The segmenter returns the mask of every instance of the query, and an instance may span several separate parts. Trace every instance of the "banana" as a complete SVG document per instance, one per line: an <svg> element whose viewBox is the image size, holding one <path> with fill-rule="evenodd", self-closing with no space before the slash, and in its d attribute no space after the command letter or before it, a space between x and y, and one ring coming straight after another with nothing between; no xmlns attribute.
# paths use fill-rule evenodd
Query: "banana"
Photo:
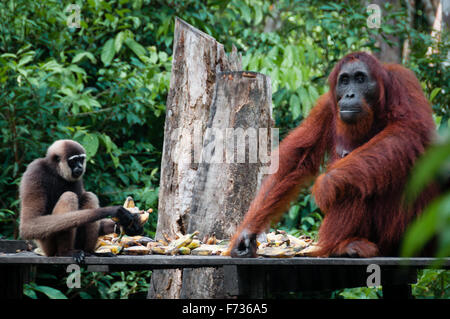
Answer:
<svg viewBox="0 0 450 319"><path fill-rule="evenodd" d="M211 237L210 236L206 242L207 245L215 245L217 242L217 240L214 232L213 235Z"/></svg>
<svg viewBox="0 0 450 319"><path fill-rule="evenodd" d="M99 253L112 253L116 255L120 253L122 249L122 247L118 245L106 245L99 248L94 252Z"/></svg>
<svg viewBox="0 0 450 319"><path fill-rule="evenodd" d="M158 240L158 244L159 243L164 246L168 246L168 242L164 240Z"/></svg>
<svg viewBox="0 0 450 319"><path fill-rule="evenodd" d="M278 247L283 245L285 242L289 247L290 241L290 240L288 236L285 231L275 231L277 232L272 232L267 234L267 240L270 246Z"/></svg>
<svg viewBox="0 0 450 319"><path fill-rule="evenodd" d="M191 249L187 247L183 246L182 248L181 246L178 250L179 254L184 255L189 255L191 253Z"/></svg>
<svg viewBox="0 0 450 319"><path fill-rule="evenodd" d="M218 243L217 241L216 245L223 246L228 246L230 242L230 240L228 239L224 239L222 240L218 240Z"/></svg>
<svg viewBox="0 0 450 319"><path fill-rule="evenodd" d="M301 249L305 248L310 244L308 243L302 239L300 239L296 237L291 235L287 235L289 239L290 243L290 245L294 247L295 248L301 248Z"/></svg>
<svg viewBox="0 0 450 319"><path fill-rule="evenodd" d="M146 247L150 249L150 250L154 247L156 247L163 246L158 242L148 242L146 245Z"/></svg>
<svg viewBox="0 0 450 319"><path fill-rule="evenodd" d="M168 243L172 242L173 240L167 233L163 232L163 236L165 241Z"/></svg>
<svg viewBox="0 0 450 319"><path fill-rule="evenodd" d="M152 252L151 251L149 248L148 248L144 246L134 246L130 247L124 248L124 253L130 255L146 255Z"/></svg>
<svg viewBox="0 0 450 319"><path fill-rule="evenodd" d="M296 253L296 256L307 257L314 257L318 256L317 252L321 249L320 248L318 245L312 244L307 247L301 250Z"/></svg>
<svg viewBox="0 0 450 319"><path fill-rule="evenodd" d="M120 242L120 246L125 247L130 247L138 245L137 241L134 237L130 237L125 235L120 240L120 236L119 239L112 240L112 243L119 244Z"/></svg>
<svg viewBox="0 0 450 319"><path fill-rule="evenodd" d="M193 249L191 252L192 255L205 256L207 256L212 255L212 251L210 250L201 249L200 246L199 248Z"/></svg>
<svg viewBox="0 0 450 319"><path fill-rule="evenodd" d="M148 244L148 243L155 242L152 238L147 237L143 236L135 236L134 238L135 242L140 243L138 244L144 245L144 246ZM135 238L138 237L140 238Z"/></svg>
<svg viewBox="0 0 450 319"><path fill-rule="evenodd" d="M127 209L134 208L135 206L135 204L133 198L130 196L128 196L125 201L123 205L123 207ZM121 242L123 235L124 237L125 232L123 228L124 227L120 225L120 234L118 240L119 244ZM113 217L112 220L117 223L120 220L116 217Z"/></svg>
<svg viewBox="0 0 450 319"><path fill-rule="evenodd" d="M46 256L43 250L39 247L35 248L33 251L34 253L42 256Z"/></svg>
<svg viewBox="0 0 450 319"><path fill-rule="evenodd" d="M192 250L193 249L200 247L201 243L200 240L196 239L193 239L191 243L189 243L186 247Z"/></svg>
<svg viewBox="0 0 450 319"><path fill-rule="evenodd" d="M103 239L98 238L100 239L97 240L96 247L97 248L104 246L110 245L110 241L107 241Z"/></svg>
<svg viewBox="0 0 450 319"><path fill-rule="evenodd" d="M153 254L158 254L165 255L167 251L167 246L154 246L156 247L152 247L151 250Z"/></svg>
<svg viewBox="0 0 450 319"><path fill-rule="evenodd" d="M128 196L125 201L123 207L128 209L131 208L135 208L136 206L134 201L132 197L130 196Z"/></svg>
<svg viewBox="0 0 450 319"><path fill-rule="evenodd" d="M185 235L176 240L171 242L168 246L168 250L167 253L170 254L175 254L179 248L185 246L189 245L192 241L194 236L199 234L198 233L200 232L196 231L194 233Z"/></svg>
<svg viewBox="0 0 450 319"><path fill-rule="evenodd" d="M193 249L191 252L192 255L199 255L203 256L210 255L221 255L221 253L227 250L227 246L210 245L204 244L205 245L200 245L200 247Z"/></svg>
<svg viewBox="0 0 450 319"><path fill-rule="evenodd" d="M258 248L257 253L257 255L264 256L262 257L282 258L289 258L295 256L296 252L291 248L273 247L266 247L262 248Z"/></svg>

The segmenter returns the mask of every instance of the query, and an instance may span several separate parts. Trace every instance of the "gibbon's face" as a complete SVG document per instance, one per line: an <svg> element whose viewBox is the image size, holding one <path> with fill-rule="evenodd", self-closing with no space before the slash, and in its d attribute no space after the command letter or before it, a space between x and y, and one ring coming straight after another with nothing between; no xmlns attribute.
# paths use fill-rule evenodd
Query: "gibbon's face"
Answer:
<svg viewBox="0 0 450 319"><path fill-rule="evenodd" d="M67 160L67 163L71 171L71 174L72 178L77 179L81 178L85 171L85 163L86 155L84 154L78 154L70 156Z"/></svg>
<svg viewBox="0 0 450 319"><path fill-rule="evenodd" d="M86 166L86 154L84 149L81 145L74 141L68 140L61 140L56 142L48 149L47 155L55 166L58 174L64 179L68 181L74 182L80 180L83 176L85 172Z"/></svg>

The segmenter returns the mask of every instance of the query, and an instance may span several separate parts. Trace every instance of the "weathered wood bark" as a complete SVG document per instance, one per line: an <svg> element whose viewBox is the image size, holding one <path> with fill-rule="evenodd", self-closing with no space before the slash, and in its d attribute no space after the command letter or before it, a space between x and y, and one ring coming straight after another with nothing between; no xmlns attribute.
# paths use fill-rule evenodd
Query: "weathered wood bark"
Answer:
<svg viewBox="0 0 450 319"><path fill-rule="evenodd" d="M218 74L216 88L202 150L202 159L195 179L190 213L185 216L188 234L197 230L202 234L215 234L218 239L231 238L255 195L260 170L264 165L271 147L270 129L272 125L271 114L271 86L269 78L261 74L246 72L226 72ZM203 269L184 269L182 278L183 282L181 294L181 298L225 298L223 269L207 268Z"/></svg>
<svg viewBox="0 0 450 319"><path fill-rule="evenodd" d="M161 239L164 233L171 237L186 233L188 227L185 222L185 216L190 213L194 184L197 175L199 150L195 149L194 136L202 136L209 118L209 114L216 78L216 73L222 71L236 71L241 69L241 61L235 49L228 58L225 52L223 46L208 35L192 27L180 19L176 19L175 25L173 58L170 88L166 105L165 138L162 157L157 229L156 238ZM153 271L148 298L179 298L182 281L182 275L181 270Z"/></svg>

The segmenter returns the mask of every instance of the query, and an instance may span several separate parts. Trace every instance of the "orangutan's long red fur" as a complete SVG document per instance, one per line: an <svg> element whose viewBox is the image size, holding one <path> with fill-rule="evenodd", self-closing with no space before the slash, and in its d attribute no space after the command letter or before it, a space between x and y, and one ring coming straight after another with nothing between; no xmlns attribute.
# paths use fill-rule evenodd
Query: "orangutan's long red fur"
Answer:
<svg viewBox="0 0 450 319"><path fill-rule="evenodd" d="M313 194L325 217L319 231L319 256L340 255L353 248L357 249L361 257L397 254L398 245L407 225L423 208L436 191L430 188L419 197L415 204L406 209L403 200L403 189L413 163L431 141L435 129L430 106L414 73L399 65L389 64L383 65L370 54L359 52L348 55L338 62L329 77L330 91L321 97L307 118L281 142L279 149L279 171L266 178L229 247L233 247L242 230L246 229L253 233L258 233L267 229L268 225L282 214L303 187L316 176L323 161L325 153L329 154L329 162L325 172L318 177L313 187ZM378 102L371 108L366 104L369 122L350 127L339 119L335 90L338 75L343 63L358 60L365 62L378 84ZM337 141L353 149L346 157L342 158L336 153Z"/></svg>

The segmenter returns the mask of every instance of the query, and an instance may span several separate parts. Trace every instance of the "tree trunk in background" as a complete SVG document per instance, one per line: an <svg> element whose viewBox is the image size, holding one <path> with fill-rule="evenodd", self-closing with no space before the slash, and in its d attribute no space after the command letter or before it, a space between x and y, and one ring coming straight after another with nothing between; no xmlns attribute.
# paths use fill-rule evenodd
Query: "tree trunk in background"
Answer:
<svg viewBox="0 0 450 319"><path fill-rule="evenodd" d="M208 35L194 28L180 19L176 19L175 25L173 58L170 88L167 101L163 152L162 156L157 229L156 238L163 239L163 232L173 239L177 235L182 235L194 230L194 226L206 222L199 230L199 238L212 233L228 235L233 231L240 215L233 215L229 206L217 210L219 198L223 205L231 205L231 198L237 199L235 192L241 191L241 181L232 174L236 172L231 166L217 176L217 168L199 163L203 142L202 138L209 122L212 126L218 120L228 120L227 125L254 125L250 117L255 114L248 109L247 104L258 109L254 104L255 98L250 96L247 102L230 96L230 101L243 102L239 105L213 104L213 99L217 73L225 71L237 71L241 69L241 61L235 49L227 58L223 46ZM148 298L179 298L183 281L182 270L155 270L152 274ZM243 85L252 93L261 83L261 75L239 81ZM251 181L254 177L253 168L248 165L245 173L239 171ZM196 281L197 286L188 288L199 291L210 285L210 281L205 283ZM205 194L201 191L204 186L209 193L211 186L217 190L222 189L222 194ZM270 85L267 85L268 93L265 113L270 117ZM245 200L241 203L235 205L241 216L247 207L243 208ZM256 179L253 183L247 180L244 187L256 187ZM234 178L237 184L226 191L220 187L232 185ZM214 292L209 290L205 297L215 297ZM241 79L242 76L231 74L230 78ZM215 272L208 272L207 281ZM249 114L250 120L245 117L245 111ZM225 184L224 178L229 178L229 183ZM232 220L226 224L226 216ZM242 197L251 197L244 192ZM242 89L237 87L237 93ZM219 96L214 100L219 102ZM228 94L237 94L235 91ZM209 209L209 205L215 209Z"/></svg>
<svg viewBox="0 0 450 319"><path fill-rule="evenodd" d="M401 41L399 37L395 35L386 35L386 37L389 41L394 42L392 46L387 43L379 33L376 37L376 46L380 48L380 52L374 52L374 54L380 61L390 63L401 63L402 55L402 45ZM386 19L386 13L384 9L384 3L388 2L393 5L393 7L397 9L401 7L401 3L400 0L387 0L389 1L381 0L373 0L369 1L365 1L367 5L372 4L376 4L380 6L381 12L381 24L392 24L393 22Z"/></svg>
<svg viewBox="0 0 450 319"><path fill-rule="evenodd" d="M442 13L443 17L442 18L444 22L444 28L449 28L450 26L450 1L448 1L442 0Z"/></svg>
<svg viewBox="0 0 450 319"><path fill-rule="evenodd" d="M193 199L190 212L186 217L188 228L188 234L198 230L202 235L215 233L218 239L231 238L255 195L258 184L258 176L262 167L261 158L268 154L257 154L261 147L257 141L260 137L270 153L270 136L272 124L271 115L271 86L269 78L261 74L245 72L225 72L218 75L215 93L203 145L202 162L199 166L197 176L194 182ZM212 268L200 268L198 269L184 269L181 298L226 298L223 288L223 270ZM229 151L226 150L227 131L229 139Z"/></svg>

